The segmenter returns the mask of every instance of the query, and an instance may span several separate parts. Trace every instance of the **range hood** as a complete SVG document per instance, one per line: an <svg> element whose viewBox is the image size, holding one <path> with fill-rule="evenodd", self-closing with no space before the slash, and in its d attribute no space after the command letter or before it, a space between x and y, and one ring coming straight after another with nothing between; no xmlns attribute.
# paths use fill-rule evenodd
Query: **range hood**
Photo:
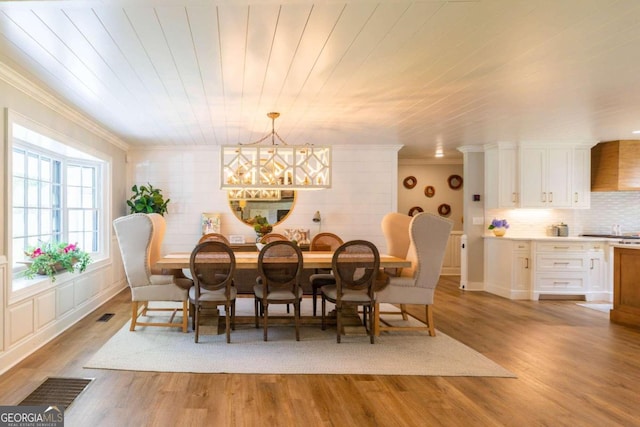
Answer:
<svg viewBox="0 0 640 427"><path fill-rule="evenodd" d="M625 191L640 191L640 140L621 140L617 141L602 142L591 148L591 191L596 192Z"/></svg>

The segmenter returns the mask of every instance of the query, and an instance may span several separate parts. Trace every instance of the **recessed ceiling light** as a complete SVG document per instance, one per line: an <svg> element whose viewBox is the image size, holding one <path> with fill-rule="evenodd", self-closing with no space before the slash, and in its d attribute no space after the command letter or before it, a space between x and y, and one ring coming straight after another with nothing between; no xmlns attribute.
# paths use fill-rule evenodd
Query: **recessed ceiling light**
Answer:
<svg viewBox="0 0 640 427"><path fill-rule="evenodd" d="M634 134L640 134L640 130L636 130L631 132Z"/></svg>

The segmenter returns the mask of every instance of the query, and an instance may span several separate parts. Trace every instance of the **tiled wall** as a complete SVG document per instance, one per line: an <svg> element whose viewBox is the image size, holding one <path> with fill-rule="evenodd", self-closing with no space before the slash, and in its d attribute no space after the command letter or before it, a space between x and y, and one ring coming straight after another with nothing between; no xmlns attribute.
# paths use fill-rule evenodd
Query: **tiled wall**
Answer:
<svg viewBox="0 0 640 427"><path fill-rule="evenodd" d="M623 232L640 232L640 192L591 192L591 208L583 210L537 209L516 209L512 210L502 209L486 210L485 215L485 229L493 218L507 219L510 225L509 235L514 237L521 236L543 236L548 235L550 225L562 222L569 225L569 234L575 236L586 233L591 234L604 234L611 233L613 224L620 224Z"/></svg>
<svg viewBox="0 0 640 427"><path fill-rule="evenodd" d="M356 147L333 146L333 185L331 189L314 191L299 191L293 211L283 224L274 228L274 232L281 232L286 228L308 228L312 235L322 231L336 232L346 240L357 239L371 240L384 252L385 244L380 227L380 222L385 213L397 210L397 151L400 146L361 146ZM229 209L227 198L227 193L219 188L219 152L217 148L204 148L180 149L156 147L150 149L132 151L128 157L128 185L149 183L163 190L166 199L170 197L169 212L165 217L167 221L167 231L163 251L190 251L201 234L201 212L221 212L221 232L226 235L237 234L244 235L247 241L255 240L255 234L251 228L238 220ZM312 221L313 214L319 210L323 221L319 224Z"/></svg>

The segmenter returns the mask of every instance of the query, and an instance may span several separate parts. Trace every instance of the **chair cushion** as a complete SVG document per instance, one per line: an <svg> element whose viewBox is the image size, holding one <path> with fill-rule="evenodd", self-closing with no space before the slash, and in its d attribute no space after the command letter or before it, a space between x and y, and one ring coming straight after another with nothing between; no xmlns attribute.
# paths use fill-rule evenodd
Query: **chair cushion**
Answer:
<svg viewBox="0 0 640 427"><path fill-rule="evenodd" d="M186 301L188 298L188 290L180 288L174 283L165 283L167 284L142 286L136 287L131 287L132 301Z"/></svg>
<svg viewBox="0 0 640 427"><path fill-rule="evenodd" d="M364 302L366 303L370 302L370 299L366 289L362 290L346 290L342 297L342 301L347 302ZM321 292L328 298L333 301L337 300L337 289L335 285L328 285L321 288Z"/></svg>
<svg viewBox="0 0 640 427"><path fill-rule="evenodd" d="M281 300L291 300L295 299L294 292L287 290L275 290L270 292L267 298L269 301L274 300L274 301ZM254 285L254 293L257 298L262 299L263 297L263 285ZM298 288L298 298L302 298L303 294L302 288Z"/></svg>
<svg viewBox="0 0 640 427"><path fill-rule="evenodd" d="M205 289L201 289L199 301L214 302L226 302L225 289L221 289L213 291L210 291ZM196 290L194 285L189 291L189 296L190 300L195 300L196 294ZM235 287L231 287L230 298L232 300L236 298L237 294L237 290Z"/></svg>
<svg viewBox="0 0 640 427"><path fill-rule="evenodd" d="M309 280L313 288L318 288L327 285L335 284L335 277L333 274L320 273L314 274L310 276Z"/></svg>

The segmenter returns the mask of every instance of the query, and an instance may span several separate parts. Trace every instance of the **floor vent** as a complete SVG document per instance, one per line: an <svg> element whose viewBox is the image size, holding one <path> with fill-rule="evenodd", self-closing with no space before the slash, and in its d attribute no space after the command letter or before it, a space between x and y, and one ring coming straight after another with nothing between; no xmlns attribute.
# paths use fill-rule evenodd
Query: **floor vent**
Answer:
<svg viewBox="0 0 640 427"><path fill-rule="evenodd" d="M23 406L47 406L56 405L68 408L75 399L93 380L92 378L69 378L49 377L18 405Z"/></svg>
<svg viewBox="0 0 640 427"><path fill-rule="evenodd" d="M102 315L97 321L102 322L106 322L110 320L114 315L114 313L106 313Z"/></svg>

